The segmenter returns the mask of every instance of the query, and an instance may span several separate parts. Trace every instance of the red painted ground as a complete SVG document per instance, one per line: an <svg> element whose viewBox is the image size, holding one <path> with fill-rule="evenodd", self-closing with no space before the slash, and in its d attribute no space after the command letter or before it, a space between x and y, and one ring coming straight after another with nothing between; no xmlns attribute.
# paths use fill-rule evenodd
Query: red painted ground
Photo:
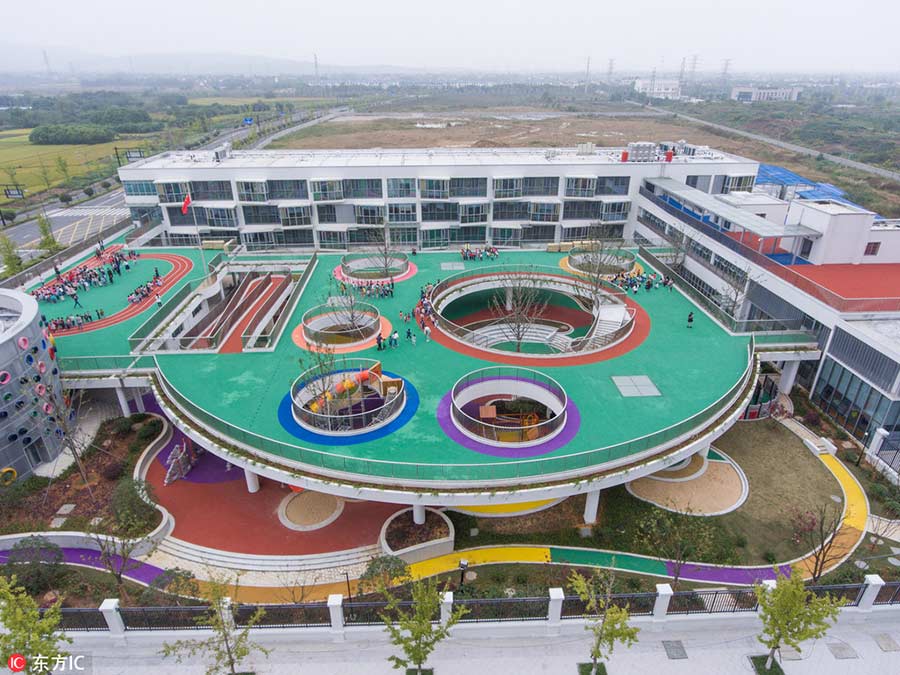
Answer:
<svg viewBox="0 0 900 675"><path fill-rule="evenodd" d="M574 328L589 326L592 320L592 316L585 311L567 307L549 306L545 315L545 319L557 321L568 324ZM463 326L467 326L475 322L490 320L497 318L490 308L485 308L464 316L454 321L457 325Z"/></svg>
<svg viewBox="0 0 900 675"><path fill-rule="evenodd" d="M273 275L270 279L268 286L262 292L257 300L244 314L244 315L237 323L223 342L219 350L220 353L237 353L242 351L242 335L253 318L255 314L270 297L274 293L277 286L284 278L283 276L277 276Z"/></svg>
<svg viewBox="0 0 900 675"><path fill-rule="evenodd" d="M746 246L764 254L788 253L791 252L780 247L781 242L781 238L772 238L762 239L756 235L750 232L739 232L723 231L722 233L736 241L741 242ZM762 248L760 248L760 242L764 242Z"/></svg>
<svg viewBox="0 0 900 675"><path fill-rule="evenodd" d="M630 335L624 340L609 348L590 354L581 354L563 357L529 356L511 353L508 355L493 351L488 352L464 343L443 333L437 325L433 325L432 337L435 341L449 349L480 359L485 359L499 363L532 367L571 366L587 364L615 358L639 346L649 335L651 322L649 316L643 308L628 297L623 297L625 304L635 309L635 325Z"/></svg>
<svg viewBox="0 0 900 675"><path fill-rule="evenodd" d="M174 537L199 545L232 552L267 555L303 555L343 550L376 543L384 520L404 506L371 502L347 502L340 517L325 528L307 532L291 531L280 524L277 513L279 502L292 491L274 481L260 478L260 492L248 494L244 480L205 484L178 481L167 487L163 485L165 471L161 463L153 461L146 477L153 486L156 498L175 518Z"/></svg>
<svg viewBox="0 0 900 675"><path fill-rule="evenodd" d="M155 304L155 297L151 296L138 303L130 303L122 310L99 320L86 323L80 328L57 331L53 332L53 336L61 336L84 333L96 330L120 323L140 314ZM191 260L180 255L157 253L146 253L141 255L140 259L154 259L170 262L173 266L172 270L163 277L163 285L154 291L162 297L178 283L192 268Z"/></svg>
<svg viewBox="0 0 900 675"><path fill-rule="evenodd" d="M884 263L880 264L846 264L802 265L790 266L791 270L846 298L900 298L900 263Z"/></svg>

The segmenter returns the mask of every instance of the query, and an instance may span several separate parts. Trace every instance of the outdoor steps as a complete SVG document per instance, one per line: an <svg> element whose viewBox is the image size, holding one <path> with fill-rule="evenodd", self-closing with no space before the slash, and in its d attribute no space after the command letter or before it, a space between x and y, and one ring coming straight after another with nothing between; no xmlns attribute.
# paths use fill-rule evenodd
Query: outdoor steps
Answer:
<svg viewBox="0 0 900 675"><path fill-rule="evenodd" d="M251 571L271 572L294 571L312 571L331 568L342 568L358 564L366 564L372 557L382 554L381 547L377 544L339 551L318 554L296 555L260 555L217 550L193 544L170 536L160 542L157 551L182 560L218 567Z"/></svg>

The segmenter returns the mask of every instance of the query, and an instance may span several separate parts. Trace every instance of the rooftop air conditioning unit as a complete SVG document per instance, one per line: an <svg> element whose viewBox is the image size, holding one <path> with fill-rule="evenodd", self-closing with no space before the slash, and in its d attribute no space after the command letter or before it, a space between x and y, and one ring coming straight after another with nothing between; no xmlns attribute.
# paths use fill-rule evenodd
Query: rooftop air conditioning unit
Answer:
<svg viewBox="0 0 900 675"><path fill-rule="evenodd" d="M657 145L652 142L633 142L628 144L628 160L632 162L651 162L656 160L657 156Z"/></svg>
<svg viewBox="0 0 900 675"><path fill-rule="evenodd" d="M592 142L587 142L583 143L579 143L576 147L576 154L584 156L585 155L593 155L595 152L595 144Z"/></svg>

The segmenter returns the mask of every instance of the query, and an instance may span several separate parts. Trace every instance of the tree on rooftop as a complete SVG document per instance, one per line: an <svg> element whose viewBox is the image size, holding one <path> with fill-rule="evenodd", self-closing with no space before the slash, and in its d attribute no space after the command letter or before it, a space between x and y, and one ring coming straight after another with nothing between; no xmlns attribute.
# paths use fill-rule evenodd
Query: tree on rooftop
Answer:
<svg viewBox="0 0 900 675"><path fill-rule="evenodd" d="M505 339L515 344L516 352L521 352L522 344L526 339L532 326L541 322L546 313L548 300L541 277L535 271L512 271L501 273L496 284L498 291L490 298L489 305L490 310L495 319L494 325L501 327Z"/></svg>

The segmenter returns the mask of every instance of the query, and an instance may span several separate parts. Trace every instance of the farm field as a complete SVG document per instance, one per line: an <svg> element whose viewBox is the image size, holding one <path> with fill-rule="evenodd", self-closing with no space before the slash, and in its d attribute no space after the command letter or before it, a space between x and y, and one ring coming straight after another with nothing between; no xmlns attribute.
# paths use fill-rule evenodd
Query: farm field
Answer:
<svg viewBox="0 0 900 675"><path fill-rule="evenodd" d="M190 98L187 102L191 105L212 105L216 104L225 105L251 105L258 102L270 104L279 103L293 103L297 108L310 107L317 105L331 103L333 99L306 97L281 97L273 98L251 97L216 97L202 97Z"/></svg>
<svg viewBox="0 0 900 675"><path fill-rule="evenodd" d="M632 141L672 141L683 139L695 144L706 145L763 162L784 166L814 180L833 183L846 190L850 198L887 217L900 217L900 184L790 152L758 141L737 137L673 118L631 117L596 118L568 115L513 113L507 110L497 110L492 116L487 112L416 115L352 115L307 128L279 139L270 145L269 149L306 148L334 148L343 149L385 147L528 147L573 146L579 143L592 142L600 146L620 146Z"/></svg>
<svg viewBox="0 0 900 675"><path fill-rule="evenodd" d="M114 162L115 146L120 150L145 145L146 139L137 138L116 140L112 142L92 145L34 145L29 142L28 137L31 129L0 130L0 183L10 183L9 177L2 169L12 166L17 168L16 182L32 192L47 189L39 173L41 163L48 168L53 187L62 184L63 178L56 165L57 157L63 156L68 163L71 177L75 178L97 170L103 166L103 162ZM10 202L0 190L0 204Z"/></svg>

